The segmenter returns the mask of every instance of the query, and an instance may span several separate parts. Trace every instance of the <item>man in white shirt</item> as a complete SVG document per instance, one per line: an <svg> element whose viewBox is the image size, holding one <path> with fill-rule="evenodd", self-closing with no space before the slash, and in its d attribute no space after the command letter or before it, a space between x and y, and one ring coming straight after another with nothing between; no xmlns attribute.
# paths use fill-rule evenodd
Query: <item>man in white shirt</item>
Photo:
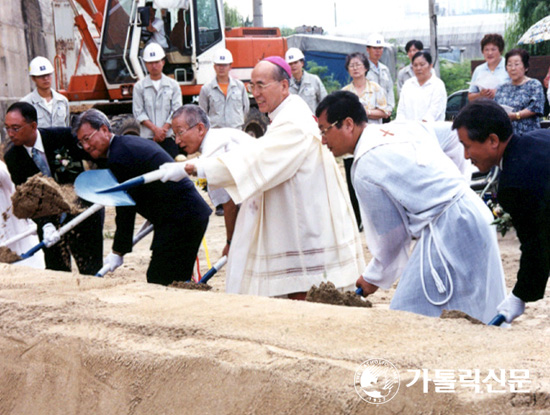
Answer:
<svg viewBox="0 0 550 415"><path fill-rule="evenodd" d="M495 228L491 227L492 215L483 202L471 189L449 157L445 156L436 138L420 122L392 123L385 125L368 125L365 111L355 94L339 90L323 100L316 111L320 128L326 131L323 141L336 157L353 151L354 157L352 175L363 218L366 242L373 258L355 284L366 294L372 294L380 287L388 290L398 278L400 280L389 308L436 317L445 309L462 311L486 323L492 319L505 295L505 284ZM411 251L413 237L417 240Z"/></svg>
<svg viewBox="0 0 550 415"><path fill-rule="evenodd" d="M34 106L37 112L39 128L62 127L68 127L70 124L70 115L69 104L67 98L55 91L52 87L52 80L54 69L49 60L43 57L39 56L31 61L29 67L29 73L36 87L33 91L21 99L21 101L27 102Z"/></svg>
<svg viewBox="0 0 550 415"><path fill-rule="evenodd" d="M346 188L334 158L322 145L320 133L311 110L302 99L289 93L290 67L281 57L268 57L258 63L253 70L249 87L261 111L268 114L271 122L265 135L244 148L194 163L198 177L206 177L210 188L225 188L235 203L242 203L229 252L226 292L270 296L285 296L296 299L305 299L306 292L315 284L330 281L338 288L349 287L356 278L364 263L361 245L353 212L346 194ZM176 180L186 175L184 163L167 163L160 168L166 170L162 180Z"/></svg>
<svg viewBox="0 0 550 415"><path fill-rule="evenodd" d="M176 138L176 142L182 150L188 154L201 153L199 160L218 156L229 151L236 150L242 145L248 145L255 139L241 130L230 128L210 128L210 120L202 108L193 104L188 104L176 110L172 119L172 124ZM214 206L222 206L226 229L227 242L221 254L228 255L234 231L238 211L238 207L232 200L228 193L222 188L212 189L208 185L208 194Z"/></svg>

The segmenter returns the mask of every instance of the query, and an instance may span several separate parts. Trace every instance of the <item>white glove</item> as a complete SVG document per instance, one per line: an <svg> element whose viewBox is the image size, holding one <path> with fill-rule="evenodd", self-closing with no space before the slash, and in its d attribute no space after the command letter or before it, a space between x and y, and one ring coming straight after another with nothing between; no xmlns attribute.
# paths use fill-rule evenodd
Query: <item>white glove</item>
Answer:
<svg viewBox="0 0 550 415"><path fill-rule="evenodd" d="M184 178L189 177L185 170L186 163L170 162L164 164L160 166L159 170L163 172L163 175L160 180L163 182L171 181L178 182Z"/></svg>
<svg viewBox="0 0 550 415"><path fill-rule="evenodd" d="M104 268L108 266L108 272L112 272L123 264L123 256L114 253L110 253L104 260Z"/></svg>
<svg viewBox="0 0 550 415"><path fill-rule="evenodd" d="M497 311L505 317L507 323L510 323L516 318L523 314L525 309L525 302L517 297L511 292L497 307Z"/></svg>
<svg viewBox="0 0 550 415"><path fill-rule="evenodd" d="M60 240L61 236L55 226L51 223L48 223L44 225L42 229L43 233L43 241L46 247L48 248L55 244Z"/></svg>

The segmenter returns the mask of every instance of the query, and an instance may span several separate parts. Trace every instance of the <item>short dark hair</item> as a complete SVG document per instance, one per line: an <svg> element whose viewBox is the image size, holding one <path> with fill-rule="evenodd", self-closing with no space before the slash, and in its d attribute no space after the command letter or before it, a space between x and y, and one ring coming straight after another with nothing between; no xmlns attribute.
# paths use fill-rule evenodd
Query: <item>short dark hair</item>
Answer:
<svg viewBox="0 0 550 415"><path fill-rule="evenodd" d="M428 64L432 64L432 57L430 53L428 51L420 50L412 57L411 62L414 63L415 59L416 59L423 56L428 63Z"/></svg>
<svg viewBox="0 0 550 415"><path fill-rule="evenodd" d="M523 63L526 73L529 67L529 60L530 56L528 52L526 50L518 48L515 48L506 53L505 58L505 64L507 64L510 57L516 56L520 57Z"/></svg>
<svg viewBox="0 0 550 415"><path fill-rule="evenodd" d="M355 58L359 58L365 67L367 73L370 69L370 65L367 56L363 53L359 52L355 52L350 54L346 55L345 66L346 70L349 70L349 65L351 60Z"/></svg>
<svg viewBox="0 0 550 415"><path fill-rule="evenodd" d="M421 41L417 40L411 40L407 42L405 46L405 51L408 53L410 49L410 48L414 46L416 49L420 51L424 49L423 43Z"/></svg>
<svg viewBox="0 0 550 415"><path fill-rule="evenodd" d="M92 108L82 113L77 119L72 129L74 135L77 135L78 130L86 123L90 125L94 129L98 130L104 125L107 127L108 131L112 132L112 130L108 117L102 112L94 108Z"/></svg>
<svg viewBox="0 0 550 415"><path fill-rule="evenodd" d="M172 121L181 116L183 116L185 121L189 126L193 126L201 123L205 126L207 130L210 129L210 122L207 114L199 105L193 104L186 104L175 111L172 117Z"/></svg>
<svg viewBox="0 0 550 415"><path fill-rule="evenodd" d="M467 131L470 140L484 143L490 134L496 134L501 142L505 142L509 139L513 132L512 124L505 110L498 104L494 101L489 99L478 99L471 102L464 107L455 118L453 122L452 129L458 129L464 127Z"/></svg>
<svg viewBox="0 0 550 415"><path fill-rule="evenodd" d="M37 122L37 112L34 106L27 102L20 101L14 103L7 109L6 113L12 112L14 111L19 112L24 119L28 123Z"/></svg>
<svg viewBox="0 0 550 415"><path fill-rule="evenodd" d="M491 44L496 45L502 55L505 45L503 37L499 34L495 33L490 33L492 34L486 34L482 39L480 43L481 45L481 51L483 52L484 47L489 44Z"/></svg>
<svg viewBox="0 0 550 415"><path fill-rule="evenodd" d="M328 122L331 123L338 121L337 128L340 128L342 120L350 116L356 125L360 125L363 123L368 121L366 112L363 105L359 100L357 95L348 91L336 91L325 97L318 105L315 114L318 119L326 109L326 117Z"/></svg>

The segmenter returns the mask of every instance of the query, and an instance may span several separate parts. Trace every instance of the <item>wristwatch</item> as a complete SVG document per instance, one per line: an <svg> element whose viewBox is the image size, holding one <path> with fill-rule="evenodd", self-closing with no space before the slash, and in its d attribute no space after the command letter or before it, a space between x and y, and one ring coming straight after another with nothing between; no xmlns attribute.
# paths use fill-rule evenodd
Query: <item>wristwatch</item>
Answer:
<svg viewBox="0 0 550 415"><path fill-rule="evenodd" d="M516 112L516 116L517 120L521 120L520 112L518 112L520 111Z"/></svg>

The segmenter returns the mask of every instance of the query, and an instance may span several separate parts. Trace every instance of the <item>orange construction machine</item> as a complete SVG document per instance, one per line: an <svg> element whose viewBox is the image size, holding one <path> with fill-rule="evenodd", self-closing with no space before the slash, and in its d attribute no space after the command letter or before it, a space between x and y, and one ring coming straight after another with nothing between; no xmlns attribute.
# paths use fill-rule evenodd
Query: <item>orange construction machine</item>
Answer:
<svg viewBox="0 0 550 415"><path fill-rule="evenodd" d="M166 52L165 74L173 78L180 84L184 101L189 102L200 93L200 88L214 77L213 56L217 49L226 48L231 51L234 59L231 75L245 82L249 81L252 68L263 57L274 55L284 56L287 45L278 28L241 28L225 29L222 0L52 0L54 7L54 23L56 39L56 52L55 63L57 87L70 101L87 102L104 112L115 120L114 127L117 133L136 134L140 131L137 122L131 118L131 102L134 83L143 78L146 73L141 56L144 47L154 35ZM265 127L257 109L253 105L244 129L256 136L262 135ZM69 19L74 20L83 42L75 41L73 25L68 24ZM148 30L153 19L158 30L153 33Z"/></svg>

